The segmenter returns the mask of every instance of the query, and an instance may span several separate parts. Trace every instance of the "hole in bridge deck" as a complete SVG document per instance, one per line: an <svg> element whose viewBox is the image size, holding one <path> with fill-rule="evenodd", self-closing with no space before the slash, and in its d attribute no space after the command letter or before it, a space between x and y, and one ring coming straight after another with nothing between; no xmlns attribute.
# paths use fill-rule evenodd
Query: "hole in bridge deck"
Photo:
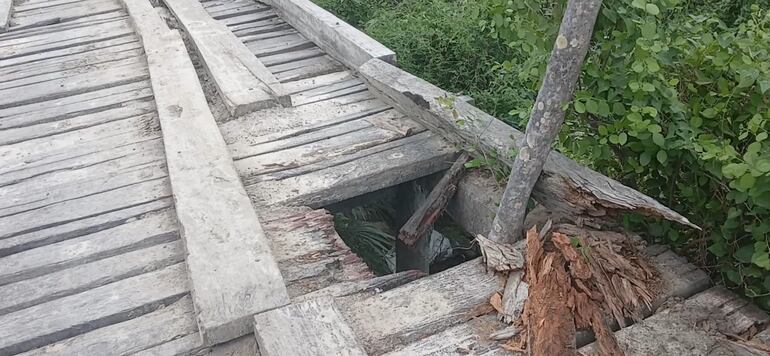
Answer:
<svg viewBox="0 0 770 356"><path fill-rule="evenodd" d="M326 207L330 211L335 215L335 228L345 243L359 256L363 259L374 273L381 275L408 270L418 270L429 273L436 273L477 257L480 255L477 245L473 243L473 236L467 232L446 212L435 222L429 236L424 236L411 249L396 239L401 228L425 199L441 177L440 173L349 199Z"/></svg>

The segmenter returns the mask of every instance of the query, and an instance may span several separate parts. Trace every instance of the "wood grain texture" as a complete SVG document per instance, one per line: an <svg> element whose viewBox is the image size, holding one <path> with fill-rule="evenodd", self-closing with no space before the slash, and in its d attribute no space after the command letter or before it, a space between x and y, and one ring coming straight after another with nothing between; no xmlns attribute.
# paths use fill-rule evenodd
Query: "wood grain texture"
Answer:
<svg viewBox="0 0 770 356"><path fill-rule="evenodd" d="M749 301L743 299L721 287L714 287L657 313L639 323L618 331L615 335L627 354L632 355L763 355L767 354L757 350L752 350L729 340L724 335L740 335L752 326L767 323L770 318ZM588 355L596 355L595 345L591 344L579 350Z"/></svg>
<svg viewBox="0 0 770 356"><path fill-rule="evenodd" d="M383 61L374 59L361 66L359 71L374 93L386 102L413 116L428 128L453 142L463 145L480 145L483 150L501 152L501 160L508 165L513 164L506 154L521 146L522 133L462 100L455 100L450 108L438 101L443 97L452 99L453 95L427 82ZM551 151L533 193L533 198L551 210L559 211L570 217L584 217L590 220L616 217L624 212L632 212L661 217L690 226L694 226L684 217L643 194L620 183L578 164L557 152Z"/></svg>
<svg viewBox="0 0 770 356"><path fill-rule="evenodd" d="M13 0L0 0L0 32L7 31L9 22L13 9Z"/></svg>
<svg viewBox="0 0 770 356"><path fill-rule="evenodd" d="M477 259L385 292L361 299L355 296L340 299L338 305L368 353L377 354L395 349L399 345L405 345L441 331L454 325L462 323L489 311L488 302L490 296L502 288L502 280L498 277L487 273L481 260Z"/></svg>
<svg viewBox="0 0 770 356"><path fill-rule="evenodd" d="M383 355L386 356L413 356L432 355L459 356L463 355L494 356L511 355L511 353L501 348L496 341L489 340L488 336L495 331L505 326L492 315L485 315L470 320L414 342L406 345L398 345L396 349Z"/></svg>
<svg viewBox="0 0 770 356"><path fill-rule="evenodd" d="M355 334L336 307L334 300L330 297L314 299L272 310L256 315L254 327L261 354L265 356L275 356L292 355L301 356L324 355L338 355L363 356L367 354L357 342Z"/></svg>
<svg viewBox="0 0 770 356"><path fill-rule="evenodd" d="M219 130L210 111L196 74L181 38L177 32L168 30L149 3L141 0L123 0L142 38L149 66L150 75L161 124L169 174L182 236L188 254L186 260L189 274L192 297L202 338L207 346L237 338L250 332L253 314L288 304L289 297L278 267L256 214L242 186Z"/></svg>
<svg viewBox="0 0 770 356"><path fill-rule="evenodd" d="M395 63L396 57L395 53L386 47L312 2L308 0L272 0L270 2L274 9L280 13L283 19L325 51L351 68L356 68L372 58L376 58Z"/></svg>

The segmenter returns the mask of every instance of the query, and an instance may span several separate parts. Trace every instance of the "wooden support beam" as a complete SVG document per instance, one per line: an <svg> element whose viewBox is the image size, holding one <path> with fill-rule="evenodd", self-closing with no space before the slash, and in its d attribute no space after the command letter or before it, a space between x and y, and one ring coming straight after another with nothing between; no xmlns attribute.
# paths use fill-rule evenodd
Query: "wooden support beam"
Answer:
<svg viewBox="0 0 770 356"><path fill-rule="evenodd" d="M469 159L468 153L463 153L445 173L442 178L436 185L426 199L417 210L401 228L398 237L405 245L410 246L414 245L417 240L425 236L432 228L434 222L438 219L445 209L449 201L454 194L465 167L464 166Z"/></svg>
<svg viewBox="0 0 770 356"><path fill-rule="evenodd" d="M360 67L359 71L375 95L424 124L428 128L454 143L467 146L474 145L486 152L498 152L501 161L510 167L514 164L508 155L522 146L523 134L519 131L462 100L453 100L453 95L384 61L373 59ZM574 218L580 218L601 223L627 212L634 212L649 216L659 217L697 228L686 218L645 195L616 181L579 164L555 151L551 151L533 191L533 198L542 204L550 211Z"/></svg>
<svg viewBox="0 0 770 356"><path fill-rule="evenodd" d="M191 292L201 336L205 345L210 345L234 339L250 332L254 314L289 304L289 298L282 276L265 234L237 173L224 140L210 111L200 84L181 37L176 31L170 31L147 0L123 0L145 47L152 86L162 131L168 169L180 230L187 252L186 262Z"/></svg>

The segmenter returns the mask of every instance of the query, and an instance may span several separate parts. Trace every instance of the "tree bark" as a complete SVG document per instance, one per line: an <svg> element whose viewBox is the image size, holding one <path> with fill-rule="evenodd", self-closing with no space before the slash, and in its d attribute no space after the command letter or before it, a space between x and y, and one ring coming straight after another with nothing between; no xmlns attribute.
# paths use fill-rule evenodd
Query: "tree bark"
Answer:
<svg viewBox="0 0 770 356"><path fill-rule="evenodd" d="M512 167L511 173L490 233L490 239L496 242L511 243L521 238L524 228L523 223L526 212L526 206L534 186L542 170L551 148L564 120L565 112L564 106L570 101L577 83L583 62L589 46L594 24L601 6L602 0L569 0L547 68L543 82L532 110L523 141Z"/></svg>

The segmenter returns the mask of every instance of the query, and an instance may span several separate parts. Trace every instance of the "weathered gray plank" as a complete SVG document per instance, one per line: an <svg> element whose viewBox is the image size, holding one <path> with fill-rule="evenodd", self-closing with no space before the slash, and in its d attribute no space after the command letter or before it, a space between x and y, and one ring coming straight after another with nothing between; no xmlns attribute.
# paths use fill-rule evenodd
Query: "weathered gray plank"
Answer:
<svg viewBox="0 0 770 356"><path fill-rule="evenodd" d="M450 328L407 345L397 345L398 350L387 353L383 356L405 356L438 355L454 356L469 355L487 356L510 355L511 353L501 348L497 341L489 340L488 336L493 332L506 326L498 321L494 315L484 315Z"/></svg>
<svg viewBox="0 0 770 356"><path fill-rule="evenodd" d="M187 278L183 264L177 264L166 268L126 279L78 294L62 298L15 312L0 316L0 354L13 354L23 352L74 336L105 326L117 323L149 312L177 300L187 293Z"/></svg>
<svg viewBox="0 0 770 356"><path fill-rule="evenodd" d="M0 315L15 311L63 297L78 293L110 283L151 271L184 261L184 250L179 239L175 241L120 254L88 263L78 264L66 269L58 269L54 272L37 277L23 280L0 287Z"/></svg>
<svg viewBox="0 0 770 356"><path fill-rule="evenodd" d="M245 45L258 57L275 55L314 47L315 45L310 41L298 34L292 34L283 36L249 42Z"/></svg>
<svg viewBox="0 0 770 356"><path fill-rule="evenodd" d="M6 108L12 106L22 105L44 101L114 86L145 80L148 76L145 63L135 63L118 68L108 68L95 71L28 85L22 87L5 89L0 90L0 108Z"/></svg>
<svg viewBox="0 0 770 356"><path fill-rule="evenodd" d="M22 67L26 65L34 65L36 61L53 60L57 58L86 53L90 51L129 43L138 42L138 38L132 34L128 34L120 37L71 46L59 49L45 51L35 54L25 56L6 59L0 59L0 67L5 68L18 67ZM5 41L0 38L0 42ZM11 32L16 33L17 31Z"/></svg>
<svg viewBox="0 0 770 356"><path fill-rule="evenodd" d="M412 115L428 128L442 135L447 139L462 145L477 144L484 150L501 152L500 159L510 167L512 163L507 154L517 147L517 140L522 139L522 133L462 100L456 100L450 109L438 101L443 97L453 97L453 95L388 63L374 58L358 69L375 93L385 101ZM557 152L552 150L533 193L533 198L551 210L562 212L567 216L597 219L606 216L611 218L626 210L661 217L687 225L691 225L687 219L649 197L614 180L580 165Z"/></svg>
<svg viewBox="0 0 770 356"><path fill-rule="evenodd" d="M410 270L381 276L369 279L365 279L356 281L349 281L336 283L324 288L292 298L294 302L303 301L323 297L343 297L359 293L370 294L380 293L400 286L421 278L427 275L420 271L414 270Z"/></svg>
<svg viewBox="0 0 770 356"><path fill-rule="evenodd" d="M293 94L297 94L307 90L319 88L339 82L348 80L353 78L352 74L348 71L341 71L339 72L325 74L315 77L284 83L284 87L286 91Z"/></svg>
<svg viewBox="0 0 770 356"><path fill-rule="evenodd" d="M126 186L140 182L167 176L164 162L153 162L128 169L121 172L83 181L76 181L47 187L43 189L36 184L24 184L31 181L26 181L10 186L0 187L0 193L6 198L0 202L0 217L21 213L57 203L120 188Z"/></svg>
<svg viewBox="0 0 770 356"><path fill-rule="evenodd" d="M77 220L144 203L170 196L169 178L163 178L148 181L77 199L53 204L34 210L0 218L0 237L8 237Z"/></svg>
<svg viewBox="0 0 770 356"><path fill-rule="evenodd" d="M162 22L148 2L140 0L123 0L142 38L148 60L152 85L161 123L169 173L181 232L188 253L187 260L192 297L202 338L209 345L230 340L248 334L253 314L288 304L289 298L279 270L261 226L230 159L227 148L211 113L181 37L174 31L163 30Z"/></svg>
<svg viewBox="0 0 770 356"><path fill-rule="evenodd" d="M644 320L640 323L614 333L619 343L628 355L767 355L759 350L751 350L727 339L724 335L740 335L754 325L761 325L768 322L770 318L751 303L720 287L714 287L695 296L679 304L674 305ZM597 354L594 343L579 350L588 355Z"/></svg>
<svg viewBox="0 0 770 356"><path fill-rule="evenodd" d="M164 198L147 203L139 204L107 213L62 224L34 230L24 233L11 235L0 240L0 257L28 250L34 248L98 232L132 221L147 213L161 210L170 207L172 203L171 198Z"/></svg>
<svg viewBox="0 0 770 356"><path fill-rule="evenodd" d="M153 101L149 100L135 100L127 102L120 103L113 109L108 108L104 110L51 122L45 122L7 129L0 128L0 145L4 145L22 142L28 140L70 132L83 129L110 122L127 119L153 113L156 109ZM148 88L144 90L145 94L151 97L151 90Z"/></svg>
<svg viewBox="0 0 770 356"><path fill-rule="evenodd" d="M9 22L13 9L13 0L0 0L0 32L6 31L8 27Z"/></svg>
<svg viewBox="0 0 770 356"><path fill-rule="evenodd" d="M178 238L177 224L172 211L167 210L162 212L150 213L139 219L112 228L76 238L71 239L4 257L0 270L0 285L11 283L39 276L72 266L162 243L168 242Z"/></svg>
<svg viewBox="0 0 770 356"><path fill-rule="evenodd" d="M277 15L273 10L268 10L255 13L247 14L225 18L219 21L229 27L234 26L241 25L264 20L277 17Z"/></svg>
<svg viewBox="0 0 770 356"><path fill-rule="evenodd" d="M82 45L100 41L112 39L133 33L127 21L123 20L119 20L93 25L69 29L58 32L54 35L47 33L36 34L31 36L12 39L0 42L0 59L7 59L31 55L43 52L62 49L74 46Z"/></svg>
<svg viewBox="0 0 770 356"><path fill-rule="evenodd" d="M279 82L264 66L227 27L213 19L198 1L164 0L189 35L206 67L231 115L238 116L253 111L276 105L276 100L289 100L284 94Z"/></svg>
<svg viewBox="0 0 770 356"><path fill-rule="evenodd" d="M259 347L254 335L250 334L223 344L217 345L211 348L208 352L203 354L206 356L236 356L241 355L260 356Z"/></svg>
<svg viewBox="0 0 770 356"><path fill-rule="evenodd" d="M362 299L353 296L339 299L340 309L368 353L376 354L392 350L399 345L405 345L441 331L456 324L462 323L490 311L483 306L488 303L489 297L503 286L501 278L486 272L483 264L480 259L467 262L437 274L423 278L386 292Z"/></svg>
<svg viewBox="0 0 770 356"><path fill-rule="evenodd" d="M148 81L139 81L131 83L60 98L19 106L15 106L0 110L0 116L4 117L0 122L0 129L10 129L71 118L113 108L132 105L131 102L151 99L152 93Z"/></svg>
<svg viewBox="0 0 770 356"><path fill-rule="evenodd" d="M187 354L201 347L194 315L194 310L189 296L184 296L178 300L164 303L156 310L129 320L107 326L36 349L23 354L23 356L42 355L110 355L147 354L149 348L155 348L157 344L165 345L185 340L194 339L197 345L167 352L156 354L164 356L183 354Z"/></svg>
<svg viewBox="0 0 770 356"><path fill-rule="evenodd" d="M275 72L277 77L282 83L305 79L325 74L337 72L346 68L340 63L328 56L321 56L298 61L294 63L301 65L299 67L279 72ZM275 68L286 65L280 65L269 68L272 70Z"/></svg>
<svg viewBox="0 0 770 356"><path fill-rule="evenodd" d="M315 207L323 206L434 173L450 166L457 151L454 147L428 131L395 141L384 150L378 150L378 146L358 152L360 159L349 161L349 157L341 157L344 163L338 165L334 162L321 162L318 167L304 166L311 171L304 174L290 176L279 180L264 181L247 186L247 191L256 205L294 204Z"/></svg>
<svg viewBox="0 0 770 356"><path fill-rule="evenodd" d="M43 9L49 7L54 6L58 6L66 4L75 4L87 1L89 0L50 0L48 1L19 1L15 7L15 11L18 13L33 10Z"/></svg>
<svg viewBox="0 0 770 356"><path fill-rule="evenodd" d="M265 356L301 355L367 355L356 340L356 336L347 324L335 305L333 298L325 297L286 306L256 315L254 327L257 340L261 354Z"/></svg>
<svg viewBox="0 0 770 356"><path fill-rule="evenodd" d="M78 3L57 5L35 10L30 10L22 12L15 12L12 21L12 26L26 26L47 21L56 20L63 22L78 18L111 12L115 12L121 10L120 4L114 0L96 1L91 0Z"/></svg>
<svg viewBox="0 0 770 356"><path fill-rule="evenodd" d="M27 179L46 179L50 177L68 173L78 175L87 172L92 172L95 165L110 166L129 166L157 161L163 157L161 138L151 138L148 140L119 146L101 151L89 152L84 148L85 154L75 157L60 159L56 157L49 157L37 162L31 162L26 165L5 169L0 169L0 186L19 183Z"/></svg>
<svg viewBox="0 0 770 356"><path fill-rule="evenodd" d="M279 12L284 20L289 23L300 32L315 43L325 51L351 68L356 68L373 58L378 58L395 64L396 57L394 52L362 32L356 29L309 0L272 0L271 4L275 10Z"/></svg>

